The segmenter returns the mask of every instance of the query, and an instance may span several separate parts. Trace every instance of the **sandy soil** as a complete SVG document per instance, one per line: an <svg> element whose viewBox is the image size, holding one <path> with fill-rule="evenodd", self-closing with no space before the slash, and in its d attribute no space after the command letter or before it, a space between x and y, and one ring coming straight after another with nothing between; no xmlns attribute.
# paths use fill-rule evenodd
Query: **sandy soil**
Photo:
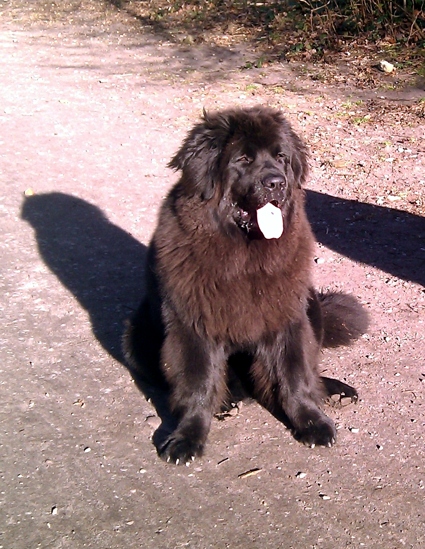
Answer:
<svg viewBox="0 0 425 549"><path fill-rule="evenodd" d="M374 53L367 61L373 79L366 87L362 78L366 61L341 56L330 66L293 62L246 70L255 55L249 44L227 47L186 45L110 4L94 0L62 3L13 1L1 2L0 63L0 196L2 304L0 446L0 547L5 549L48 548L286 548L419 548L425 545L424 395L425 385L425 193L423 84L404 72L386 76L371 69L379 60ZM339 425L338 443L332 448L304 448L273 418L254 403L213 426L205 456L188 468L174 468L158 460L151 438L160 421L152 405L146 401L124 366L119 344L124 320L137 305L144 278L141 266L161 199L176 177L165 166L189 127L205 109L258 103L279 107L310 145L312 170L308 193L308 209L318 240L315 268L316 285L351 291L365 303L372 316L371 330L354 347L323 353L323 370L358 387L361 398L356 406L327 410Z"/></svg>

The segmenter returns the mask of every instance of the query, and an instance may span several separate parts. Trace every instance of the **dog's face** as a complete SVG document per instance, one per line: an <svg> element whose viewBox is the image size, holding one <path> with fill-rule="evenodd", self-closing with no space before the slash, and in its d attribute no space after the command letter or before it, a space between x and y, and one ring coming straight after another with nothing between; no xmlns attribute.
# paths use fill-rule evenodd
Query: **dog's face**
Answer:
<svg viewBox="0 0 425 549"><path fill-rule="evenodd" d="M291 150L281 142L278 135L273 136L261 134L256 136L259 139L252 139L244 135L238 136L227 146L224 157L225 161L222 167L223 179L226 183L222 195L229 200L232 207L232 216L237 226L245 232L251 238L270 238L279 237L283 229L283 221L288 217L295 180L291 164ZM266 215L261 222L261 211L265 211ZM269 210L262 209L270 204L274 209L269 206Z"/></svg>
<svg viewBox="0 0 425 549"><path fill-rule="evenodd" d="M231 110L209 115L204 113L204 121L191 131L177 154L170 162L170 166L183 171L184 190L190 195L199 194L204 201L218 200L220 210L229 225L242 231L250 238L279 238L290 215L293 191L301 187L306 178L308 168L306 147L279 112L268 108L259 107L250 109Z"/></svg>

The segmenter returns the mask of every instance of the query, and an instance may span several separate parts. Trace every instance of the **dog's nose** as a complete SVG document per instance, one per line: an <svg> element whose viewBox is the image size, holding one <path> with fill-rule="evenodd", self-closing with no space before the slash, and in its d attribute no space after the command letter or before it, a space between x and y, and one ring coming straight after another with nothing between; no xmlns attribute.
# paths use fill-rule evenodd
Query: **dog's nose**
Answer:
<svg viewBox="0 0 425 549"><path fill-rule="evenodd" d="M271 174L263 178L262 183L263 186L268 189L274 189L280 186L284 183L284 179L281 175Z"/></svg>

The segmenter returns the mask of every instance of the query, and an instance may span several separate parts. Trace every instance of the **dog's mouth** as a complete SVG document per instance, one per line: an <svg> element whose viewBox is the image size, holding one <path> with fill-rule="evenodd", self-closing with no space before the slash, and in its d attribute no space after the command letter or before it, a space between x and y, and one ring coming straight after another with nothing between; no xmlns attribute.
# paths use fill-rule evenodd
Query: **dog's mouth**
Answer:
<svg viewBox="0 0 425 549"><path fill-rule="evenodd" d="M272 239L278 239L283 233L283 216L280 204L275 200L273 200L255 208L247 208L236 205L236 222L241 229L252 239L264 238L269 240Z"/></svg>

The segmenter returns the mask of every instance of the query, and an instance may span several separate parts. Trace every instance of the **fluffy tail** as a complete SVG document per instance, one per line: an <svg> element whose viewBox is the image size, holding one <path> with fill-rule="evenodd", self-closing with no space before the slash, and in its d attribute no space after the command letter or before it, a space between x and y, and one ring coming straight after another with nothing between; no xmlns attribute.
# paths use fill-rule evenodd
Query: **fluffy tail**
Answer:
<svg viewBox="0 0 425 549"><path fill-rule="evenodd" d="M369 324L369 316L367 312L360 303L354 296L338 292L333 292L329 293L320 293L318 297L321 304L323 323L323 347L336 347L344 345L349 345L367 331Z"/></svg>

